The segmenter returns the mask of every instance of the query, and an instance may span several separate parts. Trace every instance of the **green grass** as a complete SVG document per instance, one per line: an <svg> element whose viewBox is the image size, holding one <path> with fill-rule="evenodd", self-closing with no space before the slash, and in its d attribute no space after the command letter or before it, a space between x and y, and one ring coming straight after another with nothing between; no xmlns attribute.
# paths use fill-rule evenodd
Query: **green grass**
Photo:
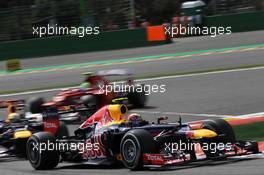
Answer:
<svg viewBox="0 0 264 175"><path fill-rule="evenodd" d="M236 126L233 127L237 138L237 140L247 140L260 141L264 141L264 122L256 122L258 123L248 124L244 125Z"/></svg>

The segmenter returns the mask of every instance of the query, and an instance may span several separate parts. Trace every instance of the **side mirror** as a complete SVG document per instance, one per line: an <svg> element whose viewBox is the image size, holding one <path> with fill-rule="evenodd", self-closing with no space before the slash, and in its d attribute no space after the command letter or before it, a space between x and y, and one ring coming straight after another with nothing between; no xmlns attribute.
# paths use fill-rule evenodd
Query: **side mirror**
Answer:
<svg viewBox="0 0 264 175"><path fill-rule="evenodd" d="M94 123L94 124L85 128L78 128L78 129L74 131L75 136L77 136L79 138L85 139L86 134L92 132L94 132L96 127L96 124L98 123Z"/></svg>
<svg viewBox="0 0 264 175"><path fill-rule="evenodd" d="M163 117L159 117L157 120L157 123L160 124L161 124L161 120L162 121L168 120L168 117L164 116Z"/></svg>

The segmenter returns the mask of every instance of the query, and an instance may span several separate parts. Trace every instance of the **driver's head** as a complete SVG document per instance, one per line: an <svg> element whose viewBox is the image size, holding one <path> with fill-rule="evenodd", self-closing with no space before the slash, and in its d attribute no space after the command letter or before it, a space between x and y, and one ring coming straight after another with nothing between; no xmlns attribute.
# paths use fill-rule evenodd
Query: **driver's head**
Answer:
<svg viewBox="0 0 264 175"><path fill-rule="evenodd" d="M85 79L84 82L90 82L91 78L92 78L94 73L92 72L87 72L82 74L85 75Z"/></svg>
<svg viewBox="0 0 264 175"><path fill-rule="evenodd" d="M148 124L148 121L142 119L141 115L137 113L134 113L130 114L127 118L128 122L134 126L143 126Z"/></svg>
<svg viewBox="0 0 264 175"><path fill-rule="evenodd" d="M8 114L15 113L16 113L17 109L15 108L17 107L11 104L9 106L8 104L7 112Z"/></svg>
<svg viewBox="0 0 264 175"><path fill-rule="evenodd" d="M80 85L80 89L85 90L86 90L91 87L90 83L89 82L85 82Z"/></svg>
<svg viewBox="0 0 264 175"><path fill-rule="evenodd" d="M129 115L127 119L128 119L129 122L134 122L143 121L141 115L137 113L133 113Z"/></svg>
<svg viewBox="0 0 264 175"><path fill-rule="evenodd" d="M21 119L20 114L16 113L10 113L7 117L6 122L11 123L15 123L20 122Z"/></svg>

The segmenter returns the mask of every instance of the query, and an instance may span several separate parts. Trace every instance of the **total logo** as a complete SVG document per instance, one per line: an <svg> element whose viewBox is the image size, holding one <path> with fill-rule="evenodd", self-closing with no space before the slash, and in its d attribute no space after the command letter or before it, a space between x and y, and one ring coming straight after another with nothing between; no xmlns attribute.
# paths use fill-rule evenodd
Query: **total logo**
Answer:
<svg viewBox="0 0 264 175"><path fill-rule="evenodd" d="M148 160L155 161L162 161L163 160L162 156L158 155L147 155Z"/></svg>
<svg viewBox="0 0 264 175"><path fill-rule="evenodd" d="M54 123L44 123L45 128L57 128L57 125Z"/></svg>

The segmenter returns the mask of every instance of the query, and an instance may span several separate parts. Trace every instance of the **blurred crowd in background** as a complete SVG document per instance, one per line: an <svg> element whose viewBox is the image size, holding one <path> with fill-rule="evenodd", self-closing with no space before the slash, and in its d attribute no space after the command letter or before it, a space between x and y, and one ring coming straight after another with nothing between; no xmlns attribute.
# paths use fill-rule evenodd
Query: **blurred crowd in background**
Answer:
<svg viewBox="0 0 264 175"><path fill-rule="evenodd" d="M128 29L144 27L151 25L158 25L166 23L172 23L176 20L181 20L181 17L188 15L188 11L182 11L182 4L187 0L2 0L0 3L0 41L6 41L32 38L32 27L35 26L57 25L62 26L99 26L101 31L106 31ZM204 11L199 13L201 19L205 15L218 15L234 13L240 13L260 10L264 10L264 0L204 0Z"/></svg>

